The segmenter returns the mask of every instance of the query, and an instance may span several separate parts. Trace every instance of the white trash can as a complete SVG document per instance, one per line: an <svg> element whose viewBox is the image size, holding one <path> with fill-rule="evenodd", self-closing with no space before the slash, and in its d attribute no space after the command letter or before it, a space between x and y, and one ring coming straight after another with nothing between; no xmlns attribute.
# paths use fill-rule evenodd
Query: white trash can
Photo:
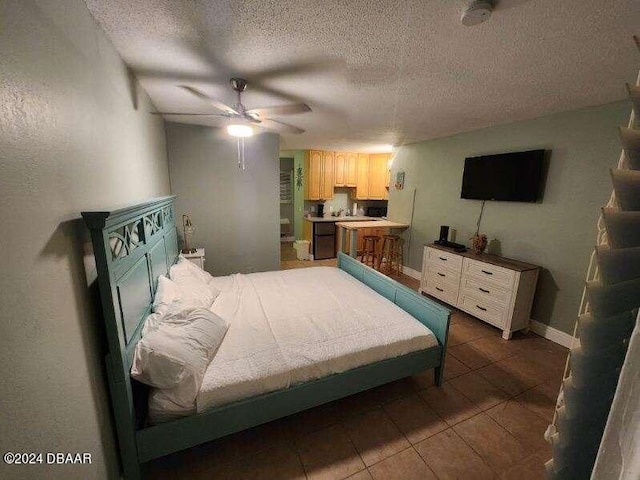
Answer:
<svg viewBox="0 0 640 480"><path fill-rule="evenodd" d="M310 242L306 240L295 240L293 246L297 253L297 258L300 260L309 260L309 250Z"/></svg>

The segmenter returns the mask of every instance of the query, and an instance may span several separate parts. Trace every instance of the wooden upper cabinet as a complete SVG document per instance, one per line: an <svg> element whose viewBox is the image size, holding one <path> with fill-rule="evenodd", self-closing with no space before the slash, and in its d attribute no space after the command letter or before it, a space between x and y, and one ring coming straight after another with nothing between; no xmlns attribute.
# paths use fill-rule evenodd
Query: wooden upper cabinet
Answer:
<svg viewBox="0 0 640 480"><path fill-rule="evenodd" d="M355 200L381 200L388 199L389 175L388 162L391 154L366 154L347 152L318 151L312 150L305 153L305 200L327 200L333 198L334 192L334 187L356 187Z"/></svg>
<svg viewBox="0 0 640 480"><path fill-rule="evenodd" d="M383 200L388 198L387 183L388 185L388 161L391 155L387 154L371 154L369 161L369 191L368 198L371 199Z"/></svg>
<svg viewBox="0 0 640 480"><path fill-rule="evenodd" d="M357 182L358 154L351 152L347 153L343 152L335 152L335 187L357 187Z"/></svg>
<svg viewBox="0 0 640 480"><path fill-rule="evenodd" d="M335 152L334 157L335 166L334 170L335 174L335 181L334 185L337 187L342 187L346 186L346 174L347 154L343 152Z"/></svg>
<svg viewBox="0 0 640 480"><path fill-rule="evenodd" d="M320 199L325 200L333 198L334 187L335 161L334 152L322 151L322 176L320 190Z"/></svg>
<svg viewBox="0 0 640 480"><path fill-rule="evenodd" d="M333 198L334 178L334 173L335 165L333 152L319 151L312 150L305 152L305 200L324 200Z"/></svg>
<svg viewBox="0 0 640 480"><path fill-rule="evenodd" d="M348 187L356 187L357 185L358 158L358 154L352 152L346 154L345 175L345 185Z"/></svg>
<svg viewBox="0 0 640 480"><path fill-rule="evenodd" d="M369 199L369 167L370 159L368 154L357 154L357 172L356 195L356 199Z"/></svg>
<svg viewBox="0 0 640 480"><path fill-rule="evenodd" d="M305 174L304 178L305 192L305 200L320 200L321 196L321 183L323 159L321 151L307 151L305 154Z"/></svg>

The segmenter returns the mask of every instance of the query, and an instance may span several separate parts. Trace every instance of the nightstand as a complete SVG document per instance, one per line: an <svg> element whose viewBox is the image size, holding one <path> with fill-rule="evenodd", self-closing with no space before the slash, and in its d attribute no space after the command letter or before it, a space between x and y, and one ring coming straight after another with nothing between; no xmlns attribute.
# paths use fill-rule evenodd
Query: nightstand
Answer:
<svg viewBox="0 0 640 480"><path fill-rule="evenodd" d="M195 253L187 254L182 254L182 256L199 267L204 270L205 256L205 248L197 248Z"/></svg>

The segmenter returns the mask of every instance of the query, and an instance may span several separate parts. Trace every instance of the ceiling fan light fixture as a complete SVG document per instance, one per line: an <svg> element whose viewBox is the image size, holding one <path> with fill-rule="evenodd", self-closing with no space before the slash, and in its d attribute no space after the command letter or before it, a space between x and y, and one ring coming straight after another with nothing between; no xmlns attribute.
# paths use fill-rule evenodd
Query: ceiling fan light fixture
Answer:
<svg viewBox="0 0 640 480"><path fill-rule="evenodd" d="M232 123L227 126L227 131L229 135L236 137L251 137L254 133L253 128L247 124L237 123Z"/></svg>

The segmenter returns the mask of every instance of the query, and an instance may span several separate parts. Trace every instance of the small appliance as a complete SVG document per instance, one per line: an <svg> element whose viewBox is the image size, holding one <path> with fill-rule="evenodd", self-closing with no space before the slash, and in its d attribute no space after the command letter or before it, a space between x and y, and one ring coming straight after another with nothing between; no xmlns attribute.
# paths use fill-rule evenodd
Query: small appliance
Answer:
<svg viewBox="0 0 640 480"><path fill-rule="evenodd" d="M434 241L434 244L454 249L457 252L464 252L467 250L464 245L453 242L448 241L449 231L449 226L443 225L440 228L440 232L439 239Z"/></svg>
<svg viewBox="0 0 640 480"><path fill-rule="evenodd" d="M366 208L366 216L373 217L383 217L387 215L387 207L377 206L371 206Z"/></svg>
<svg viewBox="0 0 640 480"><path fill-rule="evenodd" d="M449 233L449 226L443 225L440 228L439 242L443 243L447 242Z"/></svg>
<svg viewBox="0 0 640 480"><path fill-rule="evenodd" d="M317 204L317 217L324 217L324 204Z"/></svg>

